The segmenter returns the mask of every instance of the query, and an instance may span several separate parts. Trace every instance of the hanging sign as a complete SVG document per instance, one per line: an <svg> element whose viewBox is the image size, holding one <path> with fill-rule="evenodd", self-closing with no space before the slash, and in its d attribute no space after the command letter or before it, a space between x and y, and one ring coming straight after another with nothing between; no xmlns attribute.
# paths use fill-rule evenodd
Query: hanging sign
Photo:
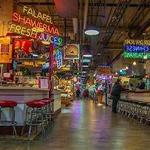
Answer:
<svg viewBox="0 0 150 150"><path fill-rule="evenodd" d="M125 40L123 48L124 50L123 56L126 58L136 58L145 59L150 58L150 40Z"/></svg>
<svg viewBox="0 0 150 150"><path fill-rule="evenodd" d="M52 19L49 15L47 15L44 13L38 12L34 9L27 6L23 6L23 8L21 12L20 13L16 12L13 12L12 17L12 23L10 24L9 31L10 32L16 33L21 35L26 36L33 38L40 39L41 37L41 33L47 33L48 35L55 36L59 36L60 34L57 27L53 24Z"/></svg>
<svg viewBox="0 0 150 150"><path fill-rule="evenodd" d="M79 59L79 52L80 54L79 44L67 44L64 48L64 59Z"/></svg>

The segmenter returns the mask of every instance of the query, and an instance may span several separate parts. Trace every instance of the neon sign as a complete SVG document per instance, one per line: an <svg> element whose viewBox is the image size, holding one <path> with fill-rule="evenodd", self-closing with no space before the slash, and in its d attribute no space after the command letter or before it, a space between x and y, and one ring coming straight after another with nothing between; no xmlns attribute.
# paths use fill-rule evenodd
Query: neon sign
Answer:
<svg viewBox="0 0 150 150"><path fill-rule="evenodd" d="M123 57L124 56L126 58L134 58L145 59L150 58L150 40L125 40L123 49L124 49Z"/></svg>
<svg viewBox="0 0 150 150"><path fill-rule="evenodd" d="M59 70L62 66L62 51L61 50L57 50L55 57L57 63L57 67Z"/></svg>
<svg viewBox="0 0 150 150"><path fill-rule="evenodd" d="M58 46L62 46L63 44L63 39L60 37L56 36L52 36L49 34L45 33L41 33L38 38L39 40L48 42Z"/></svg>
<svg viewBox="0 0 150 150"><path fill-rule="evenodd" d="M24 5L22 11L23 15L18 13L19 12L14 12L12 16L12 23L10 24L9 31L15 33L25 36L30 37L35 39L39 39L39 40L48 42L53 44L53 43L59 46L62 46L62 38L58 36L60 35L60 34L57 27L52 23L52 21L51 17L43 13L39 12L37 12L32 8L25 6Z"/></svg>
<svg viewBox="0 0 150 150"><path fill-rule="evenodd" d="M144 58L150 59L150 53L132 53L124 52L123 55L124 58L135 58L146 59Z"/></svg>
<svg viewBox="0 0 150 150"><path fill-rule="evenodd" d="M124 41L124 46L125 44L134 45L150 45L150 40L134 40L128 39Z"/></svg>
<svg viewBox="0 0 150 150"><path fill-rule="evenodd" d="M57 35L58 37L59 33L58 28L57 28L53 25L49 24L51 25L47 25L46 23L41 22L37 20L35 20L31 18L24 16L23 16L16 12L14 12L12 16L12 21L19 24L24 24L22 25L28 26L32 28L39 29L37 28L41 29L45 30L44 31L53 35Z"/></svg>
<svg viewBox="0 0 150 150"><path fill-rule="evenodd" d="M53 24L52 21L51 17L45 14L40 12L36 12L36 10L32 8L25 6L23 6L23 13L29 16L29 15L35 18L40 19L43 21L47 22L48 23Z"/></svg>
<svg viewBox="0 0 150 150"><path fill-rule="evenodd" d="M10 25L9 30L11 32L16 33L21 35L26 36L33 38L37 38L38 32L35 30L31 28L28 28L23 26L17 25L13 23L13 24Z"/></svg>
<svg viewBox="0 0 150 150"><path fill-rule="evenodd" d="M150 46L146 45L125 45L124 48L125 51L128 52L135 52L139 53L144 52L149 52L150 50Z"/></svg>

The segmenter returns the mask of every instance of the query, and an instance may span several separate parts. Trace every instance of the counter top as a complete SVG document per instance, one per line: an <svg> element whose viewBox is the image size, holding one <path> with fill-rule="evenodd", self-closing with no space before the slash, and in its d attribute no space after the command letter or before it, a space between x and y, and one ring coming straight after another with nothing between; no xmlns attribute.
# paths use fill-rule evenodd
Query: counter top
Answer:
<svg viewBox="0 0 150 150"><path fill-rule="evenodd" d="M121 93L121 98L124 99L135 101L150 102L150 91L148 90L138 90L136 91L125 91Z"/></svg>
<svg viewBox="0 0 150 150"><path fill-rule="evenodd" d="M0 86L0 90L29 90L42 91L49 91L49 89L44 89L32 87L4 87Z"/></svg>
<svg viewBox="0 0 150 150"><path fill-rule="evenodd" d="M127 91L123 91L123 93L150 93L150 90L135 90L137 91L133 90L125 90Z"/></svg>

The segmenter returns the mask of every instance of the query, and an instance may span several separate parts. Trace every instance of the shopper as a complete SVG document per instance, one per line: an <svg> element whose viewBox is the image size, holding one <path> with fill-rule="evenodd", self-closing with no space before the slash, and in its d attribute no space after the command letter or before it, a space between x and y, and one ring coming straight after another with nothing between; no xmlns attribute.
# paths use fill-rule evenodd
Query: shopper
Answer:
<svg viewBox="0 0 150 150"><path fill-rule="evenodd" d="M77 88L76 93L76 97L79 98L81 93L79 88L78 90Z"/></svg>
<svg viewBox="0 0 150 150"><path fill-rule="evenodd" d="M120 78L119 80L118 78L114 85L112 89L111 95L113 100L112 105L112 112L117 113L117 105L120 98L121 92L123 88L122 87Z"/></svg>
<svg viewBox="0 0 150 150"><path fill-rule="evenodd" d="M99 86L97 91L98 101L99 104L102 104L104 91L104 84L101 83Z"/></svg>
<svg viewBox="0 0 150 150"><path fill-rule="evenodd" d="M83 96L84 98L88 98L89 96L89 90L87 89L86 88L83 92Z"/></svg>
<svg viewBox="0 0 150 150"><path fill-rule="evenodd" d="M142 80L139 85L138 88L142 90L143 89L145 89L145 82Z"/></svg>

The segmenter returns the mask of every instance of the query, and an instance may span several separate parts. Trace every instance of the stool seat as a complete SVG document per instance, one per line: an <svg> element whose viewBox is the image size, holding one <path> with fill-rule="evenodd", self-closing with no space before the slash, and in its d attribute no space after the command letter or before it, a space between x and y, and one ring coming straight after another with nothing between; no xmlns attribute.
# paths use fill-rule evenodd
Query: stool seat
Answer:
<svg viewBox="0 0 150 150"><path fill-rule="evenodd" d="M29 102L28 102L25 104L29 107L36 108L40 108L46 105L45 104L45 103L39 100L40 101L35 101L37 100Z"/></svg>
<svg viewBox="0 0 150 150"><path fill-rule="evenodd" d="M41 101L47 104L49 104L53 101L50 99L42 99Z"/></svg>
<svg viewBox="0 0 150 150"><path fill-rule="evenodd" d="M7 101L3 100L0 100L0 107L13 107L17 106L17 102L13 101L9 101L5 100Z"/></svg>

